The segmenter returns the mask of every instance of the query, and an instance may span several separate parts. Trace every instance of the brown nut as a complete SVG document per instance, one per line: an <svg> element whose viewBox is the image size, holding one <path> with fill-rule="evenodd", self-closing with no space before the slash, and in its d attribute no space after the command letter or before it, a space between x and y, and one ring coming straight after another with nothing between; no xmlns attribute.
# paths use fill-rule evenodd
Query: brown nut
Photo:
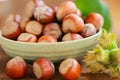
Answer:
<svg viewBox="0 0 120 80"><path fill-rule="evenodd" d="M7 62L6 67L6 74L11 78L13 78L17 80L17 79L22 78L26 75L27 71L27 63L23 60L24 59L18 56L17 56Z"/></svg>
<svg viewBox="0 0 120 80"><path fill-rule="evenodd" d="M22 33L18 36L17 41L22 42L36 42L37 41L37 37L35 35L28 33Z"/></svg>
<svg viewBox="0 0 120 80"><path fill-rule="evenodd" d="M39 22L44 24L49 23L54 20L55 16L55 11L51 8L47 6L43 6L35 8L34 13L34 18L38 20L36 21L40 21Z"/></svg>
<svg viewBox="0 0 120 80"><path fill-rule="evenodd" d="M42 32L43 25L36 21L29 21L26 26L25 29L26 32L33 34L37 36L39 36Z"/></svg>
<svg viewBox="0 0 120 80"><path fill-rule="evenodd" d="M84 24L84 22L82 18L75 14L70 14L66 16L63 20L62 27L62 31L65 33L71 32L80 33L80 32L83 28Z"/></svg>
<svg viewBox="0 0 120 80"><path fill-rule="evenodd" d="M23 32L26 25L29 20L29 18L28 17L17 14L10 14L7 18L5 24L6 24L10 22L14 22L18 23L18 24L21 28Z"/></svg>
<svg viewBox="0 0 120 80"><path fill-rule="evenodd" d="M47 35L51 35L58 39L62 36L62 32L59 25L56 23L50 23L46 25L45 25L43 30L43 34Z"/></svg>
<svg viewBox="0 0 120 80"><path fill-rule="evenodd" d="M43 42L41 43L46 43L49 42L47 43L53 42L57 42L57 39L54 37L50 35L45 35L41 36L38 40L39 43Z"/></svg>
<svg viewBox="0 0 120 80"><path fill-rule="evenodd" d="M16 39L21 33L22 32L20 26L19 27L18 23L14 22L8 22L10 23L6 23L4 27L2 29L2 35L7 38L10 39Z"/></svg>
<svg viewBox="0 0 120 80"><path fill-rule="evenodd" d="M69 58L67 59L66 59L60 63L59 69L59 73L67 80L78 80L78 79L80 76L82 71L82 67L81 66L78 62L78 61L73 58Z"/></svg>
<svg viewBox="0 0 120 80"><path fill-rule="evenodd" d="M77 8L75 4L73 3L75 2L70 1L66 1L62 3L58 6L57 14L56 15L58 20L60 21L67 15L72 13L77 14Z"/></svg>
<svg viewBox="0 0 120 80"><path fill-rule="evenodd" d="M94 13L90 13L85 19L85 23L92 23L96 28L96 30L99 30L104 24L104 19L102 15L98 13L92 12Z"/></svg>
<svg viewBox="0 0 120 80"><path fill-rule="evenodd" d="M69 41L74 40L83 39L83 38L80 34L74 33L68 33L64 35L62 39L62 41Z"/></svg>
<svg viewBox="0 0 120 80"><path fill-rule="evenodd" d="M46 58L40 58L36 60L33 64L33 72L37 78L37 79L42 80L47 80L51 78L54 74L55 72L55 68L53 63L51 63L53 62Z"/></svg>
<svg viewBox="0 0 120 80"><path fill-rule="evenodd" d="M96 34L97 31L94 25L90 23L86 23L88 24L85 24L81 32L81 35L84 37L88 37L93 35Z"/></svg>

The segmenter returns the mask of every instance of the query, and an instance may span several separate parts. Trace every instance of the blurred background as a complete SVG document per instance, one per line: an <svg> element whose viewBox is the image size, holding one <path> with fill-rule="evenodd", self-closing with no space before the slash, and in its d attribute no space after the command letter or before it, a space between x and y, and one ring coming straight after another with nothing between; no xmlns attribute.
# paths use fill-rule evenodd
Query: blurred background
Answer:
<svg viewBox="0 0 120 80"><path fill-rule="evenodd" d="M23 11L24 13L24 7L29 0L0 0L0 28L4 25L2 24L7 16L7 15L11 13L15 13L24 14ZM116 33L118 38L120 39L120 3L119 5L120 1L120 0L102 0L106 2L110 10L110 14L112 19L112 27L111 31L114 33ZM44 0L47 4L52 5L56 5L62 2L63 1L65 0Z"/></svg>

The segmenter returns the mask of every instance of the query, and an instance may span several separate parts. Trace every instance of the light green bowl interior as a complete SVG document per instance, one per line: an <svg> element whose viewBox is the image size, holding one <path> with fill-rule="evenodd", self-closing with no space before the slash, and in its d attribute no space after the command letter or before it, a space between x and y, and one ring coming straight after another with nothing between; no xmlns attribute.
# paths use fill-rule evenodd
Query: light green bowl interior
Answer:
<svg viewBox="0 0 120 80"><path fill-rule="evenodd" d="M37 58L44 57L48 58L54 62L65 59L70 57L75 58L79 57L79 58L84 56L88 50L92 49L96 44L97 43L97 39L100 37L102 30L101 28L100 31L96 34L92 36L79 40L70 41L64 42L46 43L32 43L22 42L14 41L6 38L5 39L2 35L0 39L1 41L1 46L5 52L7 54L12 57L18 56L22 56L21 57L27 60L36 60Z"/></svg>

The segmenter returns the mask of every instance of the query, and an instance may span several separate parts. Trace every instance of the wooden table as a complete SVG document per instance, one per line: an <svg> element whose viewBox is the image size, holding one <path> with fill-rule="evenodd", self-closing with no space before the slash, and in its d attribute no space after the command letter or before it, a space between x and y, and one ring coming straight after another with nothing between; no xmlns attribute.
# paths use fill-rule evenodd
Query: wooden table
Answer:
<svg viewBox="0 0 120 80"><path fill-rule="evenodd" d="M120 4L119 6L120 0L105 0L108 4L108 5L110 8L110 10L112 18L113 23L112 32L116 33L118 38L120 38L120 8L119 10ZM105 74L96 74L86 73L85 69L84 68L83 66L83 70L81 76L78 80L120 80L120 79L115 78L111 78L109 75ZM0 46L0 80L14 80L16 79L11 79L6 75L5 70L6 63L11 59L10 57L6 55L2 48ZM18 80L37 80L32 71L32 64L28 64L28 70L27 75L23 78ZM57 70L56 68L56 72L55 74L51 80L64 80L60 75L58 71L58 68ZM59 1L60 1L62 0L57 0ZM16 1L17 1L17 0L13 0ZM56 1L56 0L52 0L55 1ZM57 64L59 64L58 62ZM57 66L55 67L57 68ZM18 0L19 1L21 0Z"/></svg>

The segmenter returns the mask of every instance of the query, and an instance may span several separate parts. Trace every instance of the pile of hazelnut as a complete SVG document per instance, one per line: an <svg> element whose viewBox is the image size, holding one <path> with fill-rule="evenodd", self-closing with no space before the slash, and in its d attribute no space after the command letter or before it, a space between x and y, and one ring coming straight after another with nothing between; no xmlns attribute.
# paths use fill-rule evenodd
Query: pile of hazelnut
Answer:
<svg viewBox="0 0 120 80"><path fill-rule="evenodd" d="M102 15L98 13L94 12L91 13L84 17L82 15L80 11L72 1L65 1L61 3L57 6L53 6L51 7L45 4L43 0L30 0L26 6L25 13L25 15L23 16L17 14L13 14L9 15L6 21L5 25L2 30L2 35L7 38L10 39L22 42L59 42L75 40L82 39L93 35L96 34L103 25L104 24L104 20Z"/></svg>

